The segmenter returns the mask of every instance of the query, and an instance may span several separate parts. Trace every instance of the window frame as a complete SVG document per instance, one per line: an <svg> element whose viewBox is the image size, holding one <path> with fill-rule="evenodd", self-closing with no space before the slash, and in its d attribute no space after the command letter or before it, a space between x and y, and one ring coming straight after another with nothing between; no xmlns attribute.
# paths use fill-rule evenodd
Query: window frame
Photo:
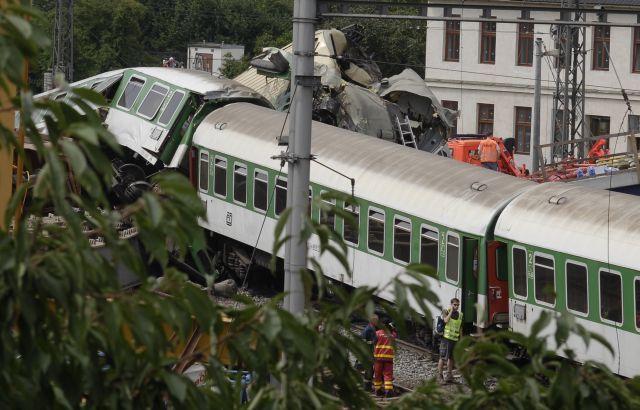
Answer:
<svg viewBox="0 0 640 410"><path fill-rule="evenodd" d="M526 248L522 246L518 245L512 245L511 250L511 270L513 279L511 284L512 292L515 298L523 300L527 300L529 295L528 292L529 287L528 262L527 258L528 252ZM524 251L524 263L525 261L524 270L525 296L516 293L515 288L515 259L513 254L516 249Z"/></svg>
<svg viewBox="0 0 640 410"><path fill-rule="evenodd" d="M611 36L610 27L606 26L594 26L592 30L593 39L592 56L592 70L597 71L609 71L610 61L608 50L610 51L610 44ZM598 51L599 47L602 47L602 59L598 60ZM609 29L608 36L598 35L600 31L604 31ZM604 67L604 60L606 60L606 67ZM606 50L604 45L606 44Z"/></svg>
<svg viewBox="0 0 640 410"><path fill-rule="evenodd" d="M384 210L380 208L372 206L369 206L367 210L367 242L366 240L367 251L375 255L384 256L385 251L386 229L386 214ZM372 211L377 212L382 214L383 233L382 244L382 252L373 249L369 246L370 244L370 240L369 236L370 232L370 221L372 217L371 214Z"/></svg>
<svg viewBox="0 0 640 410"><path fill-rule="evenodd" d="M495 65L497 52L496 47L497 22L488 22L480 22L480 43L479 64L491 64ZM491 48L493 48L493 60L483 58L487 51L491 54ZM494 25L493 31L490 31L485 28L490 24ZM486 42L487 41L491 47L487 50L485 50Z"/></svg>
<svg viewBox="0 0 640 410"><path fill-rule="evenodd" d="M404 216L393 214L393 225L392 244L393 248L392 257L395 262L406 265L411 263L412 257L412 252L411 247L413 236L413 226L412 221L408 218ZM400 229L409 233L408 253L409 253L408 261L401 259L396 258L396 228ZM408 223L409 227L407 229L403 227L398 227L398 222L403 222Z"/></svg>
<svg viewBox="0 0 640 410"><path fill-rule="evenodd" d="M248 188L247 190L249 172L248 171L248 167L246 164L239 162L234 162L232 184L232 188L233 194L232 199L234 203L243 205L247 206ZM236 199L236 175L243 175L237 171L242 169L245 171L244 175L244 181L245 185L244 192L244 202L240 201Z"/></svg>
<svg viewBox="0 0 640 410"><path fill-rule="evenodd" d="M198 163L198 173L199 177L198 184L198 190L201 192L208 193L209 189L209 171L210 163L209 165L210 156L208 151L199 150ZM202 170L203 156L206 156L207 169L206 171L207 179L206 188L202 188Z"/></svg>
<svg viewBox="0 0 640 410"><path fill-rule="evenodd" d="M457 232L451 231L446 231L445 258L445 270L444 272L445 280L450 283L456 285L460 283L461 275L461 261L462 257L461 240L461 236ZM449 249L449 237L454 237L458 240L457 249L458 247L457 268L457 280L453 280L449 278L448 273Z"/></svg>
<svg viewBox="0 0 640 410"><path fill-rule="evenodd" d="M634 307L633 316L634 314L634 324L637 331L640 332L640 324L637 318L638 313L640 310L640 292L636 293L636 286L640 286L640 276L636 276L633 281Z"/></svg>
<svg viewBox="0 0 640 410"><path fill-rule="evenodd" d="M275 216L278 217L281 215L282 211L286 210L286 198L288 187L288 180L287 176L279 175L277 175L275 179L275 188L273 206L273 211ZM285 207L279 212L278 213L277 208L278 200L277 202L278 194L278 189L284 189L285 191ZM284 188L280 185L279 186L278 181L284 181L286 184Z"/></svg>
<svg viewBox="0 0 640 410"><path fill-rule="evenodd" d="M483 125L491 124L491 132L487 135L493 135L494 130L495 118L495 105L493 104L481 103L477 103L477 134L487 134L486 132L481 132ZM482 108L490 108L491 112L491 116L490 121L488 119L481 117L482 112Z"/></svg>
<svg viewBox="0 0 640 410"><path fill-rule="evenodd" d="M535 24L531 21L525 20L518 24L517 29L517 42L516 65L524 67L532 67L533 65L534 34L535 30ZM522 62L521 45L524 41L528 42L527 53L529 53L526 57L526 61ZM526 27L531 27L531 31L524 31L523 28Z"/></svg>
<svg viewBox="0 0 640 410"><path fill-rule="evenodd" d="M170 93L170 97L168 94L168 101L162 109L162 111L159 116L157 122L161 125L166 126L171 125L179 111L180 106L182 103L186 94L183 90L175 90ZM173 99L177 94L182 94L182 96L178 102L176 108L172 114L167 122L162 122L161 120L164 115L167 108Z"/></svg>
<svg viewBox="0 0 640 410"><path fill-rule="evenodd" d="M632 58L631 65L632 63L631 72L636 74L640 73L640 27L634 27L632 33Z"/></svg>
<svg viewBox="0 0 640 410"><path fill-rule="evenodd" d="M253 173L253 198L252 205L254 210L260 213L267 213L269 206L269 173L263 169L254 168ZM257 198L256 192L257 182L264 183L266 184L265 199L265 208L260 208L256 206L256 196ZM262 174L266 177L264 180L256 178L258 173Z"/></svg>
<svg viewBox="0 0 640 410"><path fill-rule="evenodd" d="M228 174L229 162L227 158L219 155L215 155L214 158L214 195L222 199L226 199L229 192L228 187ZM225 193L223 194L217 192L216 185L216 178L219 168L223 168L218 166L218 160L224 161L225 165L224 168L225 172L224 181L224 189Z"/></svg>
<svg viewBox="0 0 640 410"><path fill-rule="evenodd" d="M610 324L616 326L622 327L624 323L624 288L623 277L620 271L600 267L598 270L598 311L598 316L602 323ZM601 273L603 272L614 274L620 278L620 300L621 318L621 322L616 322L602 317L602 291L600 283L601 283Z"/></svg>
<svg viewBox="0 0 640 410"><path fill-rule="evenodd" d="M335 231L336 222L337 218L335 212L334 214L330 216L332 223L331 225L326 224L325 218L323 218L323 212L320 208L319 217L319 223L325 225ZM328 200L324 199L320 199L320 201L327 205L333 206L335 210L336 206L336 200L334 199ZM328 191L322 190L320 195L327 194L330 192Z"/></svg>
<svg viewBox="0 0 640 410"><path fill-rule="evenodd" d="M130 112L136 104L137 100L139 99L142 92L147 82L147 78L136 74L130 76L122 92L119 96L117 103L116 101L116 106L123 111ZM127 87L134 79L142 81L140 88L138 93L131 104L131 106L127 108L124 106L120 105L120 101L121 101L126 91Z"/></svg>
<svg viewBox="0 0 640 410"><path fill-rule="evenodd" d="M346 243L355 247L359 247L360 230L361 232L360 225L361 227L360 218L360 205L355 204L351 204L343 203L343 209L347 212L351 213L355 213L357 223L356 236L356 243L352 242L345 237L345 227L347 224L343 217L342 223L342 238ZM355 212L350 209L354 208Z"/></svg>
<svg viewBox="0 0 640 410"><path fill-rule="evenodd" d="M423 232L425 229L432 232L436 232L436 241L435 239L436 247L436 266L434 266L436 272L439 272L440 253L439 248L440 250L440 234L439 229L431 225L425 224L421 224L419 234L420 232L419 253L419 259L420 263L423 263L423 238L427 237ZM426 238L433 239L428 237Z"/></svg>
<svg viewBox="0 0 640 410"><path fill-rule="evenodd" d="M444 34L444 53L443 60L447 62L459 62L460 60L461 29L461 21L445 21ZM450 48L450 40L453 44L452 45L457 51L457 57L454 55L450 56L449 52ZM447 17L460 17L460 15L455 15L451 14Z"/></svg>
<svg viewBox="0 0 640 410"><path fill-rule="evenodd" d="M516 106L515 105L514 110L515 119L514 117L514 124L515 154L530 155L531 151L532 113L532 107ZM519 142L518 133L519 129L524 129L525 136L527 133L527 127L528 129L529 139L522 144L526 147L528 145L530 150L526 151L518 151ZM529 122L518 122L519 118L518 113L522 109L529 109Z"/></svg>
<svg viewBox="0 0 640 410"><path fill-rule="evenodd" d="M539 305L555 308L558 302L557 291L557 284L556 275L557 273L555 257L553 255L542 252L536 251L533 253L533 257L534 293L534 299ZM538 256L544 257L553 261L553 284L554 300L554 304L538 299L535 288L536 288L536 265L537 267L536 260L537 255Z"/></svg>
<svg viewBox="0 0 640 410"><path fill-rule="evenodd" d="M567 310L572 313L576 315L584 317L588 317L590 311L589 294L589 267L585 263L569 259L565 261L565 302ZM586 312L582 312L569 308L568 298L569 290L568 265L570 263L577 266L581 266L585 268L586 282Z"/></svg>
<svg viewBox="0 0 640 410"><path fill-rule="evenodd" d="M148 120L151 120L157 115L170 92L170 88L167 86L157 81L150 84L149 88L144 97L140 103L136 111L137 115ZM166 91L159 104L152 115L150 116L143 114L140 111L145 101L150 95L152 92L156 92L152 89L156 86L163 89Z"/></svg>

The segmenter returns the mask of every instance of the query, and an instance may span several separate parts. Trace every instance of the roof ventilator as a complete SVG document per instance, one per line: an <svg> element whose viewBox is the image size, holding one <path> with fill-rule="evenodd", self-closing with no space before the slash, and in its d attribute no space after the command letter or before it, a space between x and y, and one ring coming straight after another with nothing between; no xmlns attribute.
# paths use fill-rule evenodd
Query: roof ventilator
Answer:
<svg viewBox="0 0 640 410"><path fill-rule="evenodd" d="M550 204L559 205L560 205L566 202L567 200L567 198L563 196L558 195L554 195L550 197L548 201Z"/></svg>
<svg viewBox="0 0 640 410"><path fill-rule="evenodd" d="M477 182L473 182L470 187L473 190L480 191L480 192L485 190L488 187L487 184L476 181Z"/></svg>

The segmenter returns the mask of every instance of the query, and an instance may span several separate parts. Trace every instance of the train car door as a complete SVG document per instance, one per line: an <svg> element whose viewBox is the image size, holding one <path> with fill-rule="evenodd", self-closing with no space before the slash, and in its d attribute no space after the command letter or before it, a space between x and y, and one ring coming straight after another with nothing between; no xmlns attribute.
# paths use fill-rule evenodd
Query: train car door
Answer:
<svg viewBox="0 0 640 410"><path fill-rule="evenodd" d="M463 238L462 263L462 291L461 300L463 312L463 321L466 323L473 323L476 319L476 310L478 283L478 240L470 238Z"/></svg>
<svg viewBox="0 0 640 410"><path fill-rule="evenodd" d="M495 324L508 323L508 296L507 249L506 244L498 241L491 241L487 248L487 267L488 289L489 324Z"/></svg>

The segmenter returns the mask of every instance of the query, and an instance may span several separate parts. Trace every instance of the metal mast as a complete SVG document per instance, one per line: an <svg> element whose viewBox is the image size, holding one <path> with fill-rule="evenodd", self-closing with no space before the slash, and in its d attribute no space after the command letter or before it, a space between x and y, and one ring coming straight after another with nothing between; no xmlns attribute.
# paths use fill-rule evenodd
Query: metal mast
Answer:
<svg viewBox="0 0 640 410"><path fill-rule="evenodd" d="M56 0L56 13L54 25L54 38L53 61L52 72L54 76L58 73L62 73L66 81L71 82L73 79L73 0Z"/></svg>
<svg viewBox="0 0 640 410"><path fill-rule="evenodd" d="M565 142L576 139L584 138L585 73L585 26L557 25L553 27L556 46L559 52L556 69L556 90L554 95L553 116L555 120L553 133L555 142ZM585 148L583 143L579 147L557 146L552 153L554 157L562 158L570 153L577 154L580 158L584 157ZM575 10L580 8L580 0L561 0L561 7L566 8L571 8ZM573 21L585 23L585 13L579 10L573 12ZM571 11L561 11L561 20L571 20Z"/></svg>

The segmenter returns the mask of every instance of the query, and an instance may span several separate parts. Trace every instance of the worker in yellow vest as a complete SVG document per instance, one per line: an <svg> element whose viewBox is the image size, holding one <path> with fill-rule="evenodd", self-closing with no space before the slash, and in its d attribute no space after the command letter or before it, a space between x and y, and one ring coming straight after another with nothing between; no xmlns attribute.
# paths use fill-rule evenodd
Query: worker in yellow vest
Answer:
<svg viewBox="0 0 640 410"><path fill-rule="evenodd" d="M454 363L453 356L453 352L456 343L459 339L462 333L462 321L463 313L459 310L460 306L460 301L456 298L452 298L450 309L445 309L442 314L445 325L443 337L442 336L440 347L440 357L438 365L438 381L442 381L449 382L453 381L453 369ZM445 360L447 360L447 366L448 372L446 380L443 375L443 369Z"/></svg>
<svg viewBox="0 0 640 410"><path fill-rule="evenodd" d="M478 148L480 159L481 165L486 168L492 170L497 171L498 167L497 161L500 153L500 149L496 141L492 137L488 136L480 142Z"/></svg>

